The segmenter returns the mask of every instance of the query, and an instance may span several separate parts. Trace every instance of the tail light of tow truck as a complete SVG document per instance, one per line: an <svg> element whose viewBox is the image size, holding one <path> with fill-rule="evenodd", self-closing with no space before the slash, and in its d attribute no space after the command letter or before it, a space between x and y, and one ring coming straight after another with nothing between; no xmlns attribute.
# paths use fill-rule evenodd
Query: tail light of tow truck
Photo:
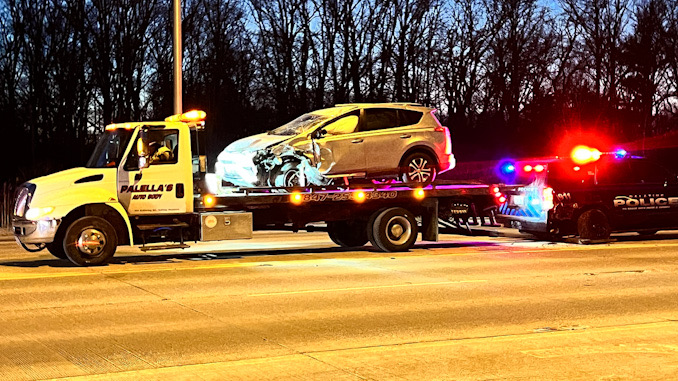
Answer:
<svg viewBox="0 0 678 381"><path fill-rule="evenodd" d="M490 187L490 190L493 195L495 199L495 203L498 205L505 203L507 201L507 197L502 193L500 187L495 185L495 186Z"/></svg>

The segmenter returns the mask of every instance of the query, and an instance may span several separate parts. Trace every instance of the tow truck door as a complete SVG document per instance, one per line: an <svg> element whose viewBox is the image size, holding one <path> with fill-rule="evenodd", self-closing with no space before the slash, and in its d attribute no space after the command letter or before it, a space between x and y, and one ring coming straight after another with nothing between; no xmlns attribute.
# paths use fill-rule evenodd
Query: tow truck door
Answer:
<svg viewBox="0 0 678 381"><path fill-rule="evenodd" d="M138 130L125 158L120 165L118 172L118 198L130 215L144 215L183 214L192 212L193 206L193 191L190 146L190 139L187 128L182 124L175 124L171 126L145 126L140 128L147 128L148 142L156 142L159 147L163 147L165 154L155 159L149 157L150 163L147 168L139 169L139 146L140 134Z"/></svg>

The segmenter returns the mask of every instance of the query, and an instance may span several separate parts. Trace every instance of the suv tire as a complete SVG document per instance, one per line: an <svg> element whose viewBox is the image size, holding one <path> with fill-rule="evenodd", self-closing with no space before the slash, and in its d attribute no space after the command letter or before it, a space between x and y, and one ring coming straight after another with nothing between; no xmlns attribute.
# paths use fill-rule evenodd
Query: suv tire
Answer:
<svg viewBox="0 0 678 381"><path fill-rule="evenodd" d="M592 209L587 211L586 211L580 215L577 221L577 226L580 238L585 243L592 243L592 241L604 241L609 239L611 231L611 228L607 216L600 209Z"/></svg>
<svg viewBox="0 0 678 381"><path fill-rule="evenodd" d="M430 154L423 152L417 152L407 155L401 164L400 173L401 180L408 185L417 185L424 186L433 182L437 174L437 164Z"/></svg>

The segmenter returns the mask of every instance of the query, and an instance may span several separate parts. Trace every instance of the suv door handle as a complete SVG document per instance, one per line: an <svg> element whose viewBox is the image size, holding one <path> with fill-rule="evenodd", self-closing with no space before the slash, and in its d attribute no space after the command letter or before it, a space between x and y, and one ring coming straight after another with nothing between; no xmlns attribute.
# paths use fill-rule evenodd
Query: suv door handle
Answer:
<svg viewBox="0 0 678 381"><path fill-rule="evenodd" d="M365 140L361 138L362 139L356 139L352 140L352 143L358 144L356 143L361 143Z"/></svg>
<svg viewBox="0 0 678 381"><path fill-rule="evenodd" d="M408 139L406 138L411 138L411 134L403 134L399 136L401 137L399 138Z"/></svg>

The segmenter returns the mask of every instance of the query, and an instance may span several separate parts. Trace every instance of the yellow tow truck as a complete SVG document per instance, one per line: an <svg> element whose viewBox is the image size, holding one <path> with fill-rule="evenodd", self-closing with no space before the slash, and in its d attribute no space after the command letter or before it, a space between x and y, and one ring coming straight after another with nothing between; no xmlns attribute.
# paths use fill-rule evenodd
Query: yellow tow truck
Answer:
<svg viewBox="0 0 678 381"><path fill-rule="evenodd" d="M112 259L118 245L139 245L142 250L186 248L188 242L251 238L254 229L302 230L327 230L331 239L340 246L350 247L361 246L369 242L383 251L405 251L412 247L420 230L424 240L437 241L439 225L462 229L469 217L493 216L500 196L496 187L478 183L435 183L419 189L394 185L276 188L234 188L223 194L215 194L206 183L207 163L201 142L206 116L203 111L195 110L168 117L164 121L119 123L108 125L86 166L67 170L31 180L18 188L13 216L13 229L17 242L28 251L37 251L46 248L54 256L82 266L105 264Z"/></svg>

